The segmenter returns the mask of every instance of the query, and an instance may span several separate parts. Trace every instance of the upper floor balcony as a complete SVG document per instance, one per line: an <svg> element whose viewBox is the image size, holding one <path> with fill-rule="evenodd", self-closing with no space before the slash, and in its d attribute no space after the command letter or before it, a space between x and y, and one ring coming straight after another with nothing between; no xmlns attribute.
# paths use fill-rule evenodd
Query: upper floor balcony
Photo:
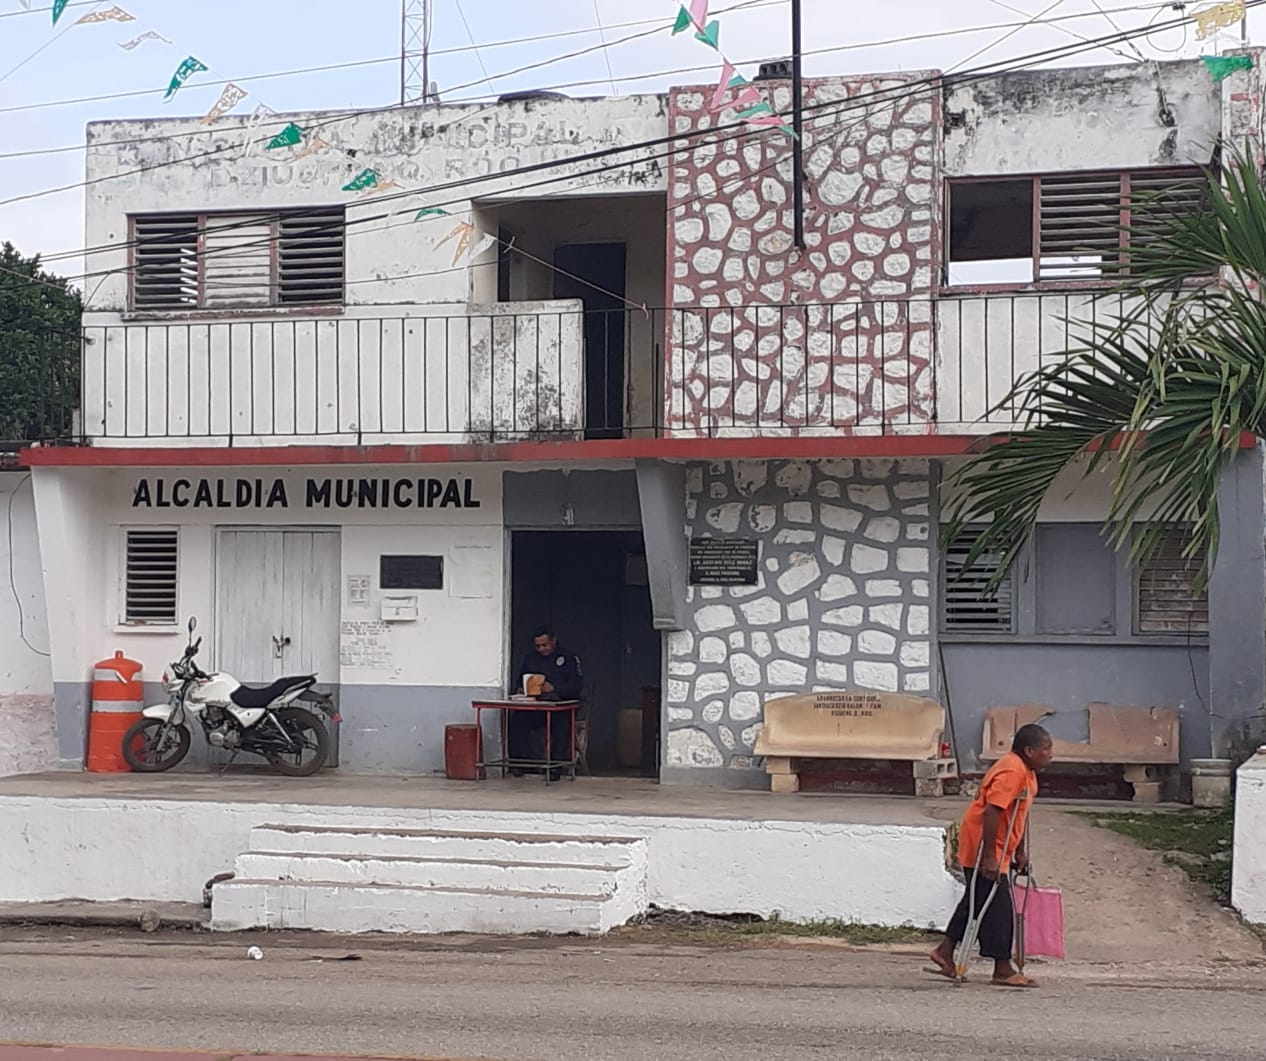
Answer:
<svg viewBox="0 0 1266 1061"><path fill-rule="evenodd" d="M1122 297L1068 292L1055 294L998 294L914 300L635 310L588 310L574 299L469 306L457 314L416 306L372 307L328 317L88 321L84 331L81 440L93 445L202 446L471 443L635 437L712 438L969 434L1003 430L1016 422L1016 409L1000 404L1018 381L1076 344L1076 320L1109 320L1124 309Z"/></svg>

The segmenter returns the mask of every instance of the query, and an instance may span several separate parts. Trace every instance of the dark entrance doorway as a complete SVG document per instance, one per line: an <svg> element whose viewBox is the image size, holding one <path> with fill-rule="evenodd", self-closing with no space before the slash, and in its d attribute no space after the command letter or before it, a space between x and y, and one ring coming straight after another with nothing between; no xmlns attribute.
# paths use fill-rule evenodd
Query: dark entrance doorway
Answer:
<svg viewBox="0 0 1266 1061"><path fill-rule="evenodd" d="M652 626L651 600L646 579L643 537L638 531L517 531L512 534L511 662L513 682L537 625L552 624L560 643L580 656L584 673L589 733L588 762L592 774L657 776L661 635Z"/></svg>
<svg viewBox="0 0 1266 1061"><path fill-rule="evenodd" d="M580 299L584 307L585 375L585 436L590 439L623 437L624 428L625 394L625 337L626 243L566 244L555 249L554 298L559 299Z"/></svg>

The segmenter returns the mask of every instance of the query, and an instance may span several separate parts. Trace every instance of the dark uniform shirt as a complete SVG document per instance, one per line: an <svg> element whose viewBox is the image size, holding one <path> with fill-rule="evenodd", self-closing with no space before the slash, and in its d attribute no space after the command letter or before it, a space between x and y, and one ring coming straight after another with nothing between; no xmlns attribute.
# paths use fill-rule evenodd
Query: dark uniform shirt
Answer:
<svg viewBox="0 0 1266 1061"><path fill-rule="evenodd" d="M528 653L525 657L519 671L517 688L522 689L523 676L527 674L539 674L544 676L547 683L553 686L553 691L542 695L541 699L560 700L572 700L579 699L582 689L583 674L579 657L557 642L553 651L547 656L542 656L534 650Z"/></svg>

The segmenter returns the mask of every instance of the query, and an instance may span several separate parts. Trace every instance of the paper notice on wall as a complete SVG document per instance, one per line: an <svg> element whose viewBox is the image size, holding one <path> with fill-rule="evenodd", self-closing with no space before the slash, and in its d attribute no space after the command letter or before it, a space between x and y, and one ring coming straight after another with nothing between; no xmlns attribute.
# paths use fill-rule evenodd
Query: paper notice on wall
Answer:
<svg viewBox="0 0 1266 1061"><path fill-rule="evenodd" d="M450 560L449 597L464 599L489 599L494 596L496 572L497 551L490 546L468 545L455 545Z"/></svg>
<svg viewBox="0 0 1266 1061"><path fill-rule="evenodd" d="M340 639L340 662L342 667L357 669L377 669L391 666L391 653L387 633L387 623L375 620L353 620L341 622Z"/></svg>
<svg viewBox="0 0 1266 1061"><path fill-rule="evenodd" d="M349 606L356 607L367 607L370 602L370 592L372 581L372 577L368 575L348 575L347 580L347 597Z"/></svg>

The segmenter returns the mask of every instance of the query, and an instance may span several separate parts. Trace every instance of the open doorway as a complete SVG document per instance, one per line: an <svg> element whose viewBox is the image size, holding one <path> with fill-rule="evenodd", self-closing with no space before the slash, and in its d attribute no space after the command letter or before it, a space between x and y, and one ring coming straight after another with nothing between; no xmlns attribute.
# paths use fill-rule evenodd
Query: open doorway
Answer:
<svg viewBox="0 0 1266 1061"><path fill-rule="evenodd" d="M662 635L653 627L643 539L639 531L517 531L512 533L511 681L530 648L535 627L551 624L561 644L581 657L589 731L588 762L591 773L603 775L657 776Z"/></svg>
<svg viewBox="0 0 1266 1061"><path fill-rule="evenodd" d="M555 251L554 299L580 299L584 308L585 437L591 439L623 437L625 415L625 326L626 244L622 242L561 245Z"/></svg>

